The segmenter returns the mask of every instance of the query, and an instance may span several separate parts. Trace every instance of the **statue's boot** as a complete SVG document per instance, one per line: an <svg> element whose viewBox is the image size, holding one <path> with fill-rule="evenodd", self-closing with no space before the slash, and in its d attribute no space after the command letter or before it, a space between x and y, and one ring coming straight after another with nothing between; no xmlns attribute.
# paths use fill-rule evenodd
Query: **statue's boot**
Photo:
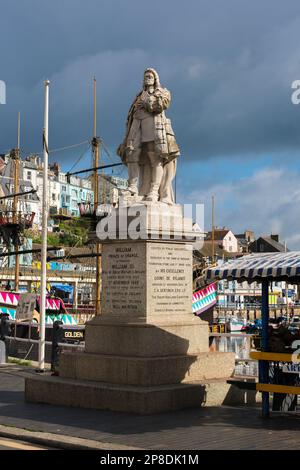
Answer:
<svg viewBox="0 0 300 470"><path fill-rule="evenodd" d="M127 163L128 171L128 191L133 195L138 195L138 188L139 168L139 164L136 162L129 162Z"/></svg>
<svg viewBox="0 0 300 470"><path fill-rule="evenodd" d="M174 200L172 195L171 194L170 192L169 194L164 196L160 198L160 202L170 205L173 205L174 204Z"/></svg>
<svg viewBox="0 0 300 470"><path fill-rule="evenodd" d="M159 185L157 184L153 184L152 182L150 189L150 191L146 197L144 198L146 201L157 202L159 198Z"/></svg>
<svg viewBox="0 0 300 470"><path fill-rule="evenodd" d="M148 152L148 153L152 168L151 175L152 175L152 179L150 187L150 190L148 194L145 198L145 200L149 201L156 202L159 200L159 188L162 180L163 174L163 168L160 160L157 156L155 152Z"/></svg>

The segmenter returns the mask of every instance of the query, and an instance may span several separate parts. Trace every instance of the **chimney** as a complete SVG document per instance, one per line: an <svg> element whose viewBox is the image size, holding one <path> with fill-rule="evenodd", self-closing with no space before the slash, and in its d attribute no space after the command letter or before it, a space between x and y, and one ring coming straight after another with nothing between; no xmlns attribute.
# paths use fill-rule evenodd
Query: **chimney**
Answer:
<svg viewBox="0 0 300 470"><path fill-rule="evenodd" d="M50 166L50 170L53 171L56 176L58 176L61 170L61 167L59 163L55 162Z"/></svg>
<svg viewBox="0 0 300 470"><path fill-rule="evenodd" d="M277 242L279 242L279 235L277 234L271 234L271 236L270 236L272 240L273 240Z"/></svg>

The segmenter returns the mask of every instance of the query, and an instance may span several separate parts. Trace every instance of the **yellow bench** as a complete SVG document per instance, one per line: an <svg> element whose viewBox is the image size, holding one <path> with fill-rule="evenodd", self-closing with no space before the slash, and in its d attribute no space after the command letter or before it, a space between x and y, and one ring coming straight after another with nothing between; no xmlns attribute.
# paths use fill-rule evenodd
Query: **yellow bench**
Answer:
<svg viewBox="0 0 300 470"><path fill-rule="evenodd" d="M272 384L267 384L257 383L256 386L256 390L260 392L264 392L279 393L285 394L300 395L300 387L298 386L291 386Z"/></svg>
<svg viewBox="0 0 300 470"><path fill-rule="evenodd" d="M279 353L269 352L254 351L250 352L250 359L261 360L270 361L289 362L296 362L296 363L300 362L300 355L288 353Z"/></svg>
<svg viewBox="0 0 300 470"><path fill-rule="evenodd" d="M251 351L250 354L251 359L267 361L291 362L296 363L300 363L300 355L293 354L289 353L277 353L271 352ZM279 393L287 394L300 395L300 386L292 386L284 385L272 384L256 383L256 390L260 392L264 392Z"/></svg>

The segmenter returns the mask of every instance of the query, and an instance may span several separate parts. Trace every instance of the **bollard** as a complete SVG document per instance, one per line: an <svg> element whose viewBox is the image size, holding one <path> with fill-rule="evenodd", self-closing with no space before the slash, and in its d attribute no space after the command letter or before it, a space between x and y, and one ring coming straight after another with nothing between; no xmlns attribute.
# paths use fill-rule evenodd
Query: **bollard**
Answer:
<svg viewBox="0 0 300 470"><path fill-rule="evenodd" d="M0 326L0 339L3 340L5 339L5 336L10 336L11 334L11 328L9 322L9 315L7 314L3 314L1 315Z"/></svg>
<svg viewBox="0 0 300 470"><path fill-rule="evenodd" d="M58 368L59 364L59 345L63 340L63 322L61 321L56 321L53 323L52 340L51 361L51 370L52 372L56 372Z"/></svg>
<svg viewBox="0 0 300 470"><path fill-rule="evenodd" d="M4 341L0 340L0 364L5 364L7 361L6 346Z"/></svg>
<svg viewBox="0 0 300 470"><path fill-rule="evenodd" d="M9 315L7 314L3 314L1 315L0 324L0 363L4 363L7 362L8 358L9 341L6 337L11 335L11 329L9 321Z"/></svg>

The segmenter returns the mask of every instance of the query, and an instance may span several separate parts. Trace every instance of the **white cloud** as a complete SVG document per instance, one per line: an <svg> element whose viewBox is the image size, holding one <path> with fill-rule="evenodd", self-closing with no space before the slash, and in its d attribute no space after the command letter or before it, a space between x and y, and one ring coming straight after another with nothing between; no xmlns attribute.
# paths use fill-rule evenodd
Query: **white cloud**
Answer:
<svg viewBox="0 0 300 470"><path fill-rule="evenodd" d="M300 208L299 204L300 194L299 188L300 172L283 169L265 168L246 178L240 179L229 184L216 184L205 190L194 191L185 199L190 202L197 203L204 202L206 215L206 230L210 229L211 205L211 196L214 195L216 208L215 223L219 226L225 226L230 228L235 232L241 232L247 229L253 229L257 235L280 233L281 239L287 241L289 248L300 249Z"/></svg>
<svg viewBox="0 0 300 470"><path fill-rule="evenodd" d="M207 69L207 65L203 62L197 62L190 65L187 70L189 78L194 79L198 79L202 78L203 74L205 73Z"/></svg>

